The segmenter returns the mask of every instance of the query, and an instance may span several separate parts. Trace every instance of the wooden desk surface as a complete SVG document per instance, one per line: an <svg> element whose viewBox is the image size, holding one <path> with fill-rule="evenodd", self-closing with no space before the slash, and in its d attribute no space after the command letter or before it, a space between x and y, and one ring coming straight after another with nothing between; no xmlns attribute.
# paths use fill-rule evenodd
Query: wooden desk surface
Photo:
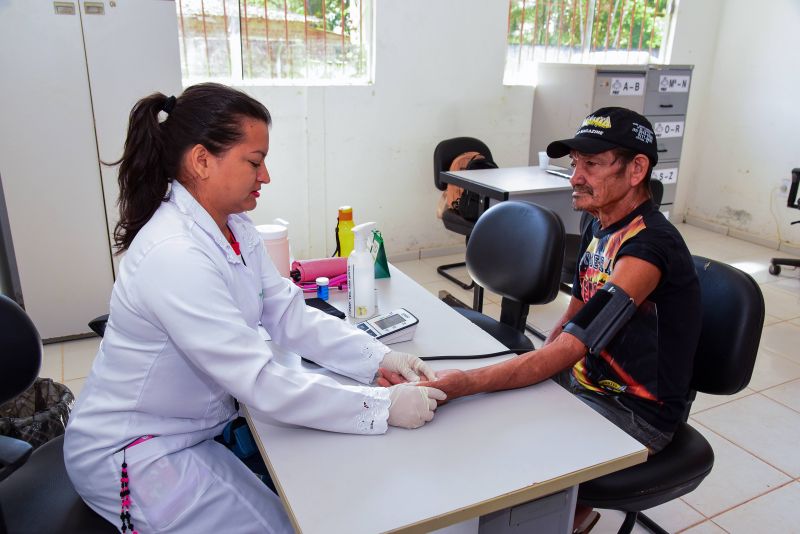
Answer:
<svg viewBox="0 0 800 534"><path fill-rule="evenodd" d="M384 436L363 436L331 433L286 425L251 414L247 414L259 447L297 531L307 533L372 533L389 531L426 532L532 500L646 460L645 448L550 380L528 388L459 399L439 408L433 421L420 429L408 430L391 427ZM392 279L378 281L382 312L403 306L421 319L414 340L394 347L419 354L471 354L501 350L499 343L439 301L418 284L392 267ZM437 369L480 367L510 356L489 360L432 362ZM303 366L298 356L286 352L275 355L285 365Z"/></svg>

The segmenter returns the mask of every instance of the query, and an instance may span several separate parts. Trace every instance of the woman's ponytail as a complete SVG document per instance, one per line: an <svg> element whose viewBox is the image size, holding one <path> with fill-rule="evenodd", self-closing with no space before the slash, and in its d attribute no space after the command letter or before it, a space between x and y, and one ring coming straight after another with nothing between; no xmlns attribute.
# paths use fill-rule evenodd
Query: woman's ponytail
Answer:
<svg viewBox="0 0 800 534"><path fill-rule="evenodd" d="M163 201L168 199L169 181L175 179L191 189L190 178L180 166L185 152L197 144L204 146L212 155L219 156L243 138L242 119L246 117L263 121L268 127L271 123L271 116L265 106L243 92L215 83L204 83L189 87L177 98L155 93L139 101L131 111L127 137L122 158L114 164L119 164L119 197L120 219L114 230L114 241L118 253L127 250L140 229L148 222ZM167 117L160 121L159 114Z"/></svg>
<svg viewBox="0 0 800 534"><path fill-rule="evenodd" d="M175 99L159 93L155 93L140 100L133 108L130 114L128 130L122 158L113 164L120 164L118 177L120 218L114 229L114 242L118 254L126 250L138 232L153 215L162 201L166 200L171 169L166 161L166 134L164 126L159 120L159 113L174 106Z"/></svg>

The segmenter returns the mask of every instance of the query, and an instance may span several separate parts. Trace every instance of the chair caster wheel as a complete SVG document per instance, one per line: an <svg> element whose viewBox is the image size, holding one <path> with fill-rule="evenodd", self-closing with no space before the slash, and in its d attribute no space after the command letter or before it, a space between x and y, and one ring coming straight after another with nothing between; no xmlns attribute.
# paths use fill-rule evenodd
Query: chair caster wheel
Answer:
<svg viewBox="0 0 800 534"><path fill-rule="evenodd" d="M770 274L775 275L779 275L781 271L781 269L780 265L772 264L770 264L769 269L768 269Z"/></svg>

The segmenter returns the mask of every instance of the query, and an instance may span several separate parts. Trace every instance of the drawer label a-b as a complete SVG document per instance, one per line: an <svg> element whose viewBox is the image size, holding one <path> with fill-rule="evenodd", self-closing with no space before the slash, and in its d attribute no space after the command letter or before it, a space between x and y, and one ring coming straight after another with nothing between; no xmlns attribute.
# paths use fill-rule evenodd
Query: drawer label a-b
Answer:
<svg viewBox="0 0 800 534"><path fill-rule="evenodd" d="M643 77L632 77L612 78L610 86L610 95L615 96L628 96L643 95L645 87L645 78Z"/></svg>

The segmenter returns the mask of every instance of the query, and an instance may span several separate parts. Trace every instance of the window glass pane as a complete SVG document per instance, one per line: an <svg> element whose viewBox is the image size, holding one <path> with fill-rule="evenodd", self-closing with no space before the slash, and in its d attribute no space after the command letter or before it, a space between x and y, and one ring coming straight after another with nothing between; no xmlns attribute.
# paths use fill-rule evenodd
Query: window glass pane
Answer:
<svg viewBox="0 0 800 534"><path fill-rule="evenodd" d="M607 64L642 64L662 62L672 0L509 0L508 42L505 77L505 83L535 83L536 62Z"/></svg>
<svg viewBox="0 0 800 534"><path fill-rule="evenodd" d="M371 81L372 0L177 0L184 80L223 79L234 81L263 81L267 83L365 83Z"/></svg>

